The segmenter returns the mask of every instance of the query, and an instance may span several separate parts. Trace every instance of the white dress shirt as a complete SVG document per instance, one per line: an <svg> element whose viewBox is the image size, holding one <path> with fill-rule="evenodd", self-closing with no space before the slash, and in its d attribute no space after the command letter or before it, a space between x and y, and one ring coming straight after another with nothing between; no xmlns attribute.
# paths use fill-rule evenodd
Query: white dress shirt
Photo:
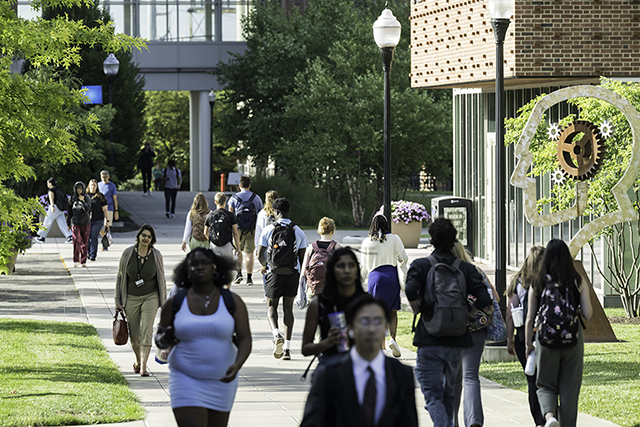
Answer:
<svg viewBox="0 0 640 427"><path fill-rule="evenodd" d="M385 364L385 356L381 349L377 356L370 362L359 355L354 345L350 351L350 356L352 360L353 371L358 400L359 404L362 405L364 397L365 387L370 375L366 369L370 366L374 373L376 378L376 402L374 424L378 423L381 417L386 401L386 387Z"/></svg>

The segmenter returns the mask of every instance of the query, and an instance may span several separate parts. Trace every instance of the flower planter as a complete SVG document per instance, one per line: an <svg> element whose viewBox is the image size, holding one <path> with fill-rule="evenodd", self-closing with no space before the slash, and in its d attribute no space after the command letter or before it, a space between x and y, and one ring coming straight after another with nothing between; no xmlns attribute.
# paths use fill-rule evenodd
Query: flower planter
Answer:
<svg viewBox="0 0 640 427"><path fill-rule="evenodd" d="M19 252L17 249L13 248L12 247L11 251L13 254L9 259L7 263L8 272L7 274L11 275L15 270L15 263L16 263ZM2 273L4 274L4 270Z"/></svg>
<svg viewBox="0 0 640 427"><path fill-rule="evenodd" d="M407 224L403 222L396 223L392 221L391 224L391 232L399 236L403 243L405 248L417 248L419 244L422 230L422 221L412 221Z"/></svg>

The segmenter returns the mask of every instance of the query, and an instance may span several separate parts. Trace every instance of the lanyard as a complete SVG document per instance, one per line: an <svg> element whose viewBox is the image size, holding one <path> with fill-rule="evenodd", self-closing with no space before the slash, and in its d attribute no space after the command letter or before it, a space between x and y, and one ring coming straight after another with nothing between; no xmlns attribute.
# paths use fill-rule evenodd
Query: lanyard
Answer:
<svg viewBox="0 0 640 427"><path fill-rule="evenodd" d="M149 249L145 257L141 257L138 253L136 260L137 264L137 279L140 279L140 275L141 271L144 266L144 265L149 258L151 252ZM141 259L145 260L141 263Z"/></svg>

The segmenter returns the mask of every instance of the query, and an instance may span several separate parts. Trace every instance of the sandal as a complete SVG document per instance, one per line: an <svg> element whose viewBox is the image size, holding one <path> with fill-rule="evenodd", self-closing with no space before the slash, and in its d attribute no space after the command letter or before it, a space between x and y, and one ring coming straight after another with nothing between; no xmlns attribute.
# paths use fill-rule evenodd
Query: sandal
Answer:
<svg viewBox="0 0 640 427"><path fill-rule="evenodd" d="M137 374L140 373L140 365L136 365L134 362L133 367L133 372Z"/></svg>
<svg viewBox="0 0 640 427"><path fill-rule="evenodd" d="M141 377L149 377L149 373L145 371L141 372Z"/></svg>

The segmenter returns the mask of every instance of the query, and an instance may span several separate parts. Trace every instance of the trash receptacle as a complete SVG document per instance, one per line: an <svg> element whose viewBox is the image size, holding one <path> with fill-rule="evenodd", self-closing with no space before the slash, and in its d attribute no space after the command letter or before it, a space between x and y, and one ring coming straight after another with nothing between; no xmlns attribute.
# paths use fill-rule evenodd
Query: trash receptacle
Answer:
<svg viewBox="0 0 640 427"><path fill-rule="evenodd" d="M474 253L474 235L472 209L472 200L463 198L448 196L431 199L432 213L432 218L443 217L449 219L454 225L458 232L457 238L469 252Z"/></svg>

